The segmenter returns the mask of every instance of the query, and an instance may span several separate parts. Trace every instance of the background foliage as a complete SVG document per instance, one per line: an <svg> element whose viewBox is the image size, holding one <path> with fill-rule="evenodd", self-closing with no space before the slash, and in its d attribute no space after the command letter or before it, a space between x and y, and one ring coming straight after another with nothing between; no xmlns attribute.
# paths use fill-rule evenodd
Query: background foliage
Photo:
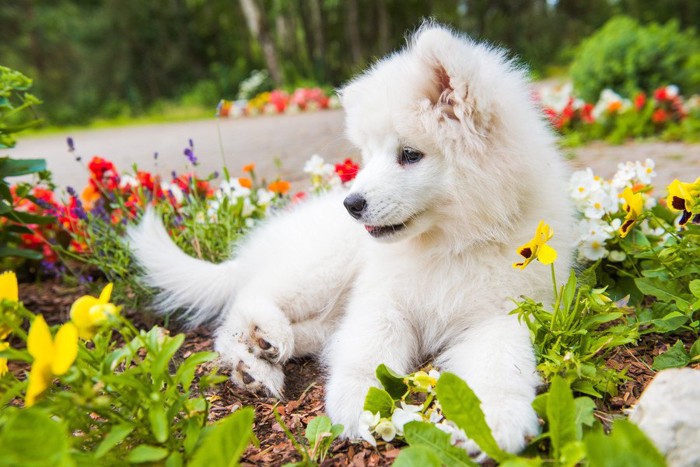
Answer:
<svg viewBox="0 0 700 467"><path fill-rule="evenodd" d="M236 98L240 84L254 70L269 69L270 85L291 86L314 83L336 86L376 58L402 45L405 33L415 28L422 18L431 17L481 38L512 49L539 73L568 62L576 45L616 14L627 14L641 22L677 20L681 29L700 24L700 4L693 0L593 0L585 3L573 0L429 0L242 0L238 1L168 0L20 0L5 3L0 11L0 63L36 78L35 94L53 104L41 110L52 124L85 123L97 117L131 116L148 111L166 111L168 101L213 108L219 98Z"/></svg>

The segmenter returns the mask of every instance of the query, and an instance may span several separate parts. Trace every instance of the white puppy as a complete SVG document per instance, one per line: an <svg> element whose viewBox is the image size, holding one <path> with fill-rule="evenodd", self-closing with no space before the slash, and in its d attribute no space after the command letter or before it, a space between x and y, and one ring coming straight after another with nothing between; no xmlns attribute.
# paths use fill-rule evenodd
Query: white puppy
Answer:
<svg viewBox="0 0 700 467"><path fill-rule="evenodd" d="M512 299L523 294L542 301L552 301L550 269L538 263L516 271L517 247L531 239L540 220L550 223L556 235L549 243L558 250L557 273L563 279L568 271L573 246L572 213L565 194L566 170L556 150L554 139L532 99L524 74L505 58L503 52L471 41L431 23L418 30L405 49L377 63L340 92L347 114L347 137L362 150L363 167L347 196L333 192L273 218L251 235L232 260L217 266L187 257L172 244L158 220L151 213L131 235L135 255L146 270L149 283L164 290L163 311L187 306L192 325L217 317L223 322L217 331L216 348L234 368L232 380L252 389L263 388L278 396L284 382L280 364L290 357L322 350L329 373L326 408L334 422L344 424L347 436L356 437L366 391L377 382L373 374L380 362L399 372L409 372L430 357L439 369L459 374L476 391L499 446L513 452L523 448L526 436L537 434L538 420L531 406L539 380L528 332L511 314Z"/></svg>

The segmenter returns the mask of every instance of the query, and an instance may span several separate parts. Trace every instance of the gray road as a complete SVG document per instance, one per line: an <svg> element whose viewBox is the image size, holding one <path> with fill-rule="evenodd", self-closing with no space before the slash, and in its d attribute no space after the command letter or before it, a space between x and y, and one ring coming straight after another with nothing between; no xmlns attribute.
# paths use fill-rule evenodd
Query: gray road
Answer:
<svg viewBox="0 0 700 467"><path fill-rule="evenodd" d="M224 162L233 174L239 174L242 166L255 161L258 174L269 179L278 175L292 181L307 180L302 171L304 162L316 152L329 162L338 162L344 157L357 155L357 151L343 136L343 111L335 110L293 115L214 120L134 126L93 130L82 130L37 137L21 137L16 148L9 151L11 156L21 158L46 158L56 181L61 186L72 185L79 189L87 183L87 170L74 160L67 150L66 137L71 136L75 141L76 151L86 162L93 155L99 155L114 161L123 172L133 165L168 176L172 170L180 172L187 170L187 161L182 153L190 138L194 139L195 153L201 164L197 169L199 174L206 174L221 169ZM700 144L646 142L612 146L597 142L569 151L573 170L589 166L598 174L607 178L612 176L619 162L630 160L643 160L648 157L656 160L658 176L655 181L661 196L666 185L675 177L688 181L700 177ZM275 158L282 160L282 169L276 169ZM159 153L157 165L153 158L154 151ZM307 183L301 183L296 186L301 189Z"/></svg>
<svg viewBox="0 0 700 467"><path fill-rule="evenodd" d="M357 152L343 136L343 112L338 110L325 111L283 116L266 116L237 119L218 119L63 132L38 137L20 137L17 146L7 152L14 158L44 158L58 185L82 188L87 182L87 171L81 163L76 162L67 149L66 137L74 138L76 153L81 156L84 164L95 154L113 161L121 171L130 171L132 165L167 176L174 170L180 172L192 169L182 152L192 138L195 148L194 152L200 163L196 173L205 174L218 170L225 164L233 174L238 174L243 166L252 162L256 163L258 175L270 178L279 175L294 181L305 177L302 171L304 162L316 152L329 162L335 162L347 156L354 156ZM280 170L275 165L275 158L283 162ZM155 152L159 154L156 162L153 156Z"/></svg>

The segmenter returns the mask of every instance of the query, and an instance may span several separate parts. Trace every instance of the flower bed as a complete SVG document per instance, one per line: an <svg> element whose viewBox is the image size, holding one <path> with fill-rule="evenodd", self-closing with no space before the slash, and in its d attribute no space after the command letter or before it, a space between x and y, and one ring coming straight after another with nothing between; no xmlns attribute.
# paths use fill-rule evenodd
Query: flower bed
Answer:
<svg viewBox="0 0 700 467"><path fill-rule="evenodd" d="M328 96L321 88L298 88L290 94L283 90L278 89L268 92L263 92L248 100L243 99L234 101L222 100L217 104L216 117L235 117L295 113L340 108L340 103L336 95Z"/></svg>
<svg viewBox="0 0 700 467"><path fill-rule="evenodd" d="M609 89L603 90L597 103L590 103L576 97L570 84L561 87L545 89L535 95L553 127L563 135L565 144L576 145L594 139L604 139L613 143L619 143L630 138L640 138L658 136L665 140L678 140L697 141L700 136L700 96L685 97L680 95L678 87L671 85L656 89L650 97L641 92L630 99L621 96Z"/></svg>

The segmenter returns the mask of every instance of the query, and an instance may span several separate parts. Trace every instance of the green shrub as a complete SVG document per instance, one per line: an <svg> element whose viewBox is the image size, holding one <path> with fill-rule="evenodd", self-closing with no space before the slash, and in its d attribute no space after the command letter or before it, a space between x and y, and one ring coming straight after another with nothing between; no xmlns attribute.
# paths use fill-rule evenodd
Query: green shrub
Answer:
<svg viewBox="0 0 700 467"><path fill-rule="evenodd" d="M677 22L672 21L662 25L654 23L644 26L639 24L636 20L626 17L613 17L600 30L582 43L578 50L571 68L571 74L576 91L583 99L595 102L603 89L609 88L624 95L633 96L639 91L650 92L659 87L671 83L678 84L685 95L700 91L700 73L696 68L700 58L700 41L693 30L681 31Z"/></svg>

